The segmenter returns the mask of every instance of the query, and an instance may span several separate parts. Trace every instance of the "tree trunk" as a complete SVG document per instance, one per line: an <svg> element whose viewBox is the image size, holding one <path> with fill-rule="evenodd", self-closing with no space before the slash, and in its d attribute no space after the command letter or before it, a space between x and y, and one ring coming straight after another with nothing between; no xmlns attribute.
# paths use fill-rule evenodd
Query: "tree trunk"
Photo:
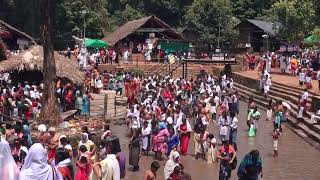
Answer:
<svg viewBox="0 0 320 180"><path fill-rule="evenodd" d="M0 38L0 61L3 60L7 60L6 53L6 47L1 37Z"/></svg>
<svg viewBox="0 0 320 180"><path fill-rule="evenodd" d="M55 63L53 46L51 37L52 33L52 17L54 10L54 6L53 4L55 0L42 0L42 12L44 19L44 23L42 35L43 35L43 50L44 54L43 69L44 88L43 99L43 104L40 119L41 122L52 126L56 126L60 123L61 119L60 113L58 107L56 95L56 87L55 83L56 77L56 67Z"/></svg>

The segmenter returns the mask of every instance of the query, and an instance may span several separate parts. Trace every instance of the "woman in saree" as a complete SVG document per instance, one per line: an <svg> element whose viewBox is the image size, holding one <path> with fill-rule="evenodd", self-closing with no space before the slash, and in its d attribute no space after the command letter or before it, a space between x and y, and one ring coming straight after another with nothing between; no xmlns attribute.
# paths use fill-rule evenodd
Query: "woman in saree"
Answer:
<svg viewBox="0 0 320 180"><path fill-rule="evenodd" d="M76 177L75 179L78 180L89 180L89 176L91 175L92 171L92 164L89 159L89 157L88 157L84 154L82 155L81 155L79 159L76 163L77 168Z"/></svg>
<svg viewBox="0 0 320 180"><path fill-rule="evenodd" d="M43 145L39 143L34 143L36 144L32 145L25 159L24 165L22 167L19 180L42 179L40 180L63 180L63 178L59 171L52 165L48 164L46 151L44 146Z"/></svg>
<svg viewBox="0 0 320 180"><path fill-rule="evenodd" d="M170 133L169 138L167 143L168 145L168 150L166 155L169 157L170 154L173 149L176 149L179 143L179 138L178 134L176 134L173 128L169 128L168 131L169 129L169 135Z"/></svg>
<svg viewBox="0 0 320 180"><path fill-rule="evenodd" d="M139 131L135 131L133 136L130 141L129 146L129 165L133 166L133 172L138 171L139 169L140 150L140 145L141 139L140 134L142 133L138 130Z"/></svg>
<svg viewBox="0 0 320 180"><path fill-rule="evenodd" d="M152 148L155 153L155 158L161 160L162 158L162 153L166 153L167 151L167 140L169 136L169 133L164 122L160 122L159 125L159 130L152 138L152 142L153 148Z"/></svg>
<svg viewBox="0 0 320 180"><path fill-rule="evenodd" d="M178 152L177 151L173 151L165 165L164 170L164 174L165 180L167 180L171 178L171 176L174 172L175 167L179 166L180 158L180 156Z"/></svg>
<svg viewBox="0 0 320 180"><path fill-rule="evenodd" d="M16 163L11 154L10 146L9 145L7 141L5 141L1 136L0 138L0 170L0 179L7 180L18 180L19 178L19 172L20 174L19 168Z"/></svg>
<svg viewBox="0 0 320 180"><path fill-rule="evenodd" d="M83 96L83 101L81 111L81 115L86 116L88 116L90 113L90 99L93 100L93 99L87 90Z"/></svg>
<svg viewBox="0 0 320 180"><path fill-rule="evenodd" d="M73 93L72 89L68 89L67 92L67 93L64 98L65 98L65 107L64 111L67 111L72 109L73 103Z"/></svg>
<svg viewBox="0 0 320 180"><path fill-rule="evenodd" d="M95 143L94 145L93 141L89 140L88 135L88 133L82 133L81 139L78 145L79 149L79 150L78 154L82 154L79 152L81 151L80 147L83 145L85 146L89 154L90 153L92 155L92 159L94 159L94 156L96 148Z"/></svg>
<svg viewBox="0 0 320 180"><path fill-rule="evenodd" d="M74 179L73 166L71 160L67 151L65 148L61 147L62 148L58 148L56 152L55 163L56 163L56 167L62 176L64 180L72 180Z"/></svg>
<svg viewBox="0 0 320 180"><path fill-rule="evenodd" d="M187 152L190 138L190 134L192 131L191 127L188 121L184 116L182 119L182 124L179 125L178 128L179 126L180 140L180 150L182 155L185 156L187 155Z"/></svg>

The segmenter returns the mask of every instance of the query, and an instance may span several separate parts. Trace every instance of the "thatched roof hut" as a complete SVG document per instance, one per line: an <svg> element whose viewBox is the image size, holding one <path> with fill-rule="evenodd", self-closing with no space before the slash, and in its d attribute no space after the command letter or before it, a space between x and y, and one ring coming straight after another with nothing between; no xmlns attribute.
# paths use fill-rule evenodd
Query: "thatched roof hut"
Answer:
<svg viewBox="0 0 320 180"><path fill-rule="evenodd" d="M136 33L142 33L157 32L162 34L166 34L170 39L183 39L182 35L173 29L167 24L160 19L155 16L150 16L139 19L130 21L121 26L115 31L104 38L102 40L106 42L110 45L112 46L114 45L123 39L124 39L130 35Z"/></svg>
<svg viewBox="0 0 320 180"><path fill-rule="evenodd" d="M22 52L19 54L15 56L11 56L6 60L0 62L0 72L8 72L17 71L19 72L24 70L29 71L35 71L37 70L42 72L43 68L43 47L41 46L35 45L26 51ZM59 54L55 51L54 55L56 66L57 76L61 78L65 78L73 82L78 84L82 84L84 79L84 74L79 68L77 64L73 61L64 56Z"/></svg>

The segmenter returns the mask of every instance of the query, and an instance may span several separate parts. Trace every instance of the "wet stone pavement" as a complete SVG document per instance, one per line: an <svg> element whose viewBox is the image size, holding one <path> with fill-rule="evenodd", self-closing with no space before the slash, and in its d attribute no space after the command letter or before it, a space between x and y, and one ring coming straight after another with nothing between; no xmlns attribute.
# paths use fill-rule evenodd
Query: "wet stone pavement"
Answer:
<svg viewBox="0 0 320 180"><path fill-rule="evenodd" d="M281 179L294 180L316 180L320 179L320 151L319 151L310 145L291 130L285 125L283 129L285 133L280 137L279 144L279 158L273 158L273 143L272 134L273 126L271 121L265 121L266 111L262 109L258 109L262 113L262 117L258 123L259 123L257 136L253 138L249 138L247 135L246 114L246 102L241 102L240 107L240 113L238 116L239 121L238 130L238 150L237 154L238 162L238 167L244 155L252 149L258 149L262 157L263 165L263 179L268 180L277 180ZM191 136L187 156L182 157L182 162L185 167L185 171L189 173L193 180L213 180L218 179L219 163L209 164L203 160L195 160L194 155L194 145L193 136ZM153 160L153 153L149 153L149 157L141 156L140 161L140 170L137 172L132 172L132 167L128 166L129 153L128 151L129 137L127 137L128 128L124 125L120 126L111 124L111 131L120 138L121 147L127 156L126 175L126 180L138 180L143 179L144 173L150 166L150 165ZM160 167L157 174L157 179L164 180L163 171L166 160L164 160L160 162ZM209 132L214 134L214 135L218 140L218 126L212 122L209 127ZM236 170L233 170L231 179L237 179Z"/></svg>

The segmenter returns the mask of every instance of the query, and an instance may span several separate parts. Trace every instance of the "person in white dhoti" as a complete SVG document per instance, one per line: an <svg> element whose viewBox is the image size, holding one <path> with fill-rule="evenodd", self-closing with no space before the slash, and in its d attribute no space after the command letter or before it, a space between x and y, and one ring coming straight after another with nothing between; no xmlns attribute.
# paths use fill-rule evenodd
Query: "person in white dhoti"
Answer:
<svg viewBox="0 0 320 180"><path fill-rule="evenodd" d="M142 151L147 155L148 155L150 140L151 131L151 127L147 121L144 121L142 129Z"/></svg>
<svg viewBox="0 0 320 180"><path fill-rule="evenodd" d="M264 93L265 97L267 97L270 90L271 84L271 79L270 75L266 75L265 79L264 88Z"/></svg>
<svg viewBox="0 0 320 180"><path fill-rule="evenodd" d="M280 63L280 69L282 73L285 73L286 71L287 66L286 57L282 55L281 55L279 59Z"/></svg>
<svg viewBox="0 0 320 180"><path fill-rule="evenodd" d="M314 114L311 115L311 119L312 123L316 124L316 123L320 122L320 109L318 109L318 111Z"/></svg>

